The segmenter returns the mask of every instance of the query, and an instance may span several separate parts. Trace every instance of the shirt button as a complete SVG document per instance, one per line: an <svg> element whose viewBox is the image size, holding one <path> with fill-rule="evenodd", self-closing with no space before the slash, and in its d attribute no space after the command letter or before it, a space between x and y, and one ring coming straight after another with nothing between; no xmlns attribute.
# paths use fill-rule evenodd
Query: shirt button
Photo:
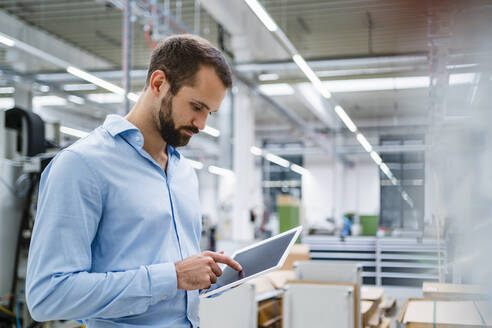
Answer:
<svg viewBox="0 0 492 328"><path fill-rule="evenodd" d="M141 140L141 137L139 136L138 135L135 139L138 144Z"/></svg>

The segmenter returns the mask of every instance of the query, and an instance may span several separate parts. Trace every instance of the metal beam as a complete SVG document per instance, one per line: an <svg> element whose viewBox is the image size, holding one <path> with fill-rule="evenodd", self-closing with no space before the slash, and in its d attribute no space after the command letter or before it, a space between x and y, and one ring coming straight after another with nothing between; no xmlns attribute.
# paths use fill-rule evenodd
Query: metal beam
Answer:
<svg viewBox="0 0 492 328"><path fill-rule="evenodd" d="M78 97L84 99L85 105L89 105L94 108L101 111L106 114L115 113L119 110L119 107L111 105L98 103L91 100L86 96L82 94L78 93L71 93L66 91L61 88L58 84L33 78L31 75L22 73L13 69L6 67L0 65L0 72L6 77L12 81L18 83L19 79L23 83L27 83L31 84L36 83L42 85L47 85L50 89L50 93L66 98L69 96L73 96Z"/></svg>

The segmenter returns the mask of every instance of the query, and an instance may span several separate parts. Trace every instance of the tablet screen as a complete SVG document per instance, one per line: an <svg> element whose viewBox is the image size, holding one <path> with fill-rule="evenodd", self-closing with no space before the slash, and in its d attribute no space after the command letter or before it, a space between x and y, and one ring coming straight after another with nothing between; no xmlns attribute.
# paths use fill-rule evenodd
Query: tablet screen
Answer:
<svg viewBox="0 0 492 328"><path fill-rule="evenodd" d="M218 278L217 282L210 287L207 291L211 291L237 281L251 276L276 266L278 264L296 233L296 229L291 232L271 241L246 250L236 254L237 255L233 258L242 265L243 271L239 272L227 266L223 270L222 275Z"/></svg>

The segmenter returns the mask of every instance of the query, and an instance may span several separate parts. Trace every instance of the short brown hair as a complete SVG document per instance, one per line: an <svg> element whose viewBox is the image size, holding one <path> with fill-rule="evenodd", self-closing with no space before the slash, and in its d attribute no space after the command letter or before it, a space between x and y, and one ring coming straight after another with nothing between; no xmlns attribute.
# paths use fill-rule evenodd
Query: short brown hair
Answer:
<svg viewBox="0 0 492 328"><path fill-rule="evenodd" d="M226 88L230 88L232 85L231 71L222 53L208 41L200 37L188 34L181 34L168 37L160 42L152 51L147 75L145 89L149 86L151 75L157 70L161 70L166 74L166 78L169 83L171 92L174 96L183 85L193 85L195 76L201 65L207 65L214 68L218 76Z"/></svg>

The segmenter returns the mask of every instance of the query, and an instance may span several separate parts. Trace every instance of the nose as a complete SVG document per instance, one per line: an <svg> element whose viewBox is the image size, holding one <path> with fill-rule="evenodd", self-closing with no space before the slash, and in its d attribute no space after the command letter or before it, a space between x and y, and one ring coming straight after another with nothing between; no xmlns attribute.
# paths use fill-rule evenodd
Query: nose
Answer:
<svg viewBox="0 0 492 328"><path fill-rule="evenodd" d="M200 130L202 130L204 129L206 125L206 121L208 116L207 114L203 115L198 116L200 117L195 117L193 121L192 120L192 124Z"/></svg>

